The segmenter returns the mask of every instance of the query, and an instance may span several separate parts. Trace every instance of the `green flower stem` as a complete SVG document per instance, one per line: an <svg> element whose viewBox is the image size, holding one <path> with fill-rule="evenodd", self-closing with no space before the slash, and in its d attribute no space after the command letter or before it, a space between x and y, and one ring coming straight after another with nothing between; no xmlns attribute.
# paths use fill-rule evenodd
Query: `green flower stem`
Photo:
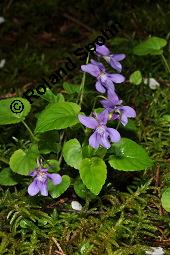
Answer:
<svg viewBox="0 0 170 255"><path fill-rule="evenodd" d="M161 57L164 64L165 68L168 73L170 73L170 67L168 63L163 54L161 54Z"/></svg>
<svg viewBox="0 0 170 255"><path fill-rule="evenodd" d="M9 165L9 161L5 158L4 157L0 157L0 161Z"/></svg>
<svg viewBox="0 0 170 255"><path fill-rule="evenodd" d="M34 135L31 130L25 122L26 121L22 121L22 122L28 131L32 140L37 142L38 140L38 138L34 136Z"/></svg>
<svg viewBox="0 0 170 255"><path fill-rule="evenodd" d="M80 89L80 101L79 105L81 106L83 100L84 88L85 82L86 74L84 71L81 84ZM87 61L86 59L86 64L88 64L89 60L89 54L88 52Z"/></svg>

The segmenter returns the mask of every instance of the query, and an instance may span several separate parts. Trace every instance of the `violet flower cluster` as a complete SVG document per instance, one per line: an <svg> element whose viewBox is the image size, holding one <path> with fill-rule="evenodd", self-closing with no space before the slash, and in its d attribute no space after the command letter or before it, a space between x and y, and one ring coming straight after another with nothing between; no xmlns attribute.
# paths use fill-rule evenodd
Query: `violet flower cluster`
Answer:
<svg viewBox="0 0 170 255"><path fill-rule="evenodd" d="M108 73L105 68L103 64L92 59L89 64L83 65L81 66L81 70L88 73L96 78L96 82L95 86L97 91L101 93L106 93L107 97L105 100L100 101L104 109L101 113L97 114L98 113L93 113L93 117L89 117L82 115L78 115L79 121L85 126L94 130L93 134L89 137L89 145L96 149L100 146L102 146L108 149L111 145L110 142L118 142L121 138L120 134L116 129L107 127L108 120L117 120L121 122L125 126L128 122L128 118L135 118L136 114L135 110L131 107L122 105L122 100L120 100L115 90L115 84L118 84L124 82L125 78L120 72L122 71L122 64L119 62L125 58L125 54L111 54L109 50L105 45L101 46L96 45L96 54L99 58L103 58L112 68L119 73Z"/></svg>
<svg viewBox="0 0 170 255"><path fill-rule="evenodd" d="M61 183L62 179L62 177L58 174L52 173L48 173L48 169L40 167L39 167L29 174L30 176L34 177L34 178L33 182L29 185L28 190L29 195L32 196L33 196L39 193L39 192L44 196L48 196L48 180L51 180L55 186Z"/></svg>

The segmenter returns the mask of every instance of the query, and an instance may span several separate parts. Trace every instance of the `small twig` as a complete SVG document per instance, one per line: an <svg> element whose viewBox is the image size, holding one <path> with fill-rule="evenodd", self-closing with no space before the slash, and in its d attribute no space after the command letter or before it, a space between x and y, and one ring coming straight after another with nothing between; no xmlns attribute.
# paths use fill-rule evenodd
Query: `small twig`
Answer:
<svg viewBox="0 0 170 255"><path fill-rule="evenodd" d="M58 208L58 210L64 212L68 212L80 214L83 213L91 215L98 215L103 214L106 212L100 211L78 211L70 209L63 209L65 208L61 209Z"/></svg>
<svg viewBox="0 0 170 255"><path fill-rule="evenodd" d="M48 255L51 255L52 250L52 246L50 245L49 251Z"/></svg>
<svg viewBox="0 0 170 255"><path fill-rule="evenodd" d="M155 185L158 189L160 186L160 165L158 165L156 171L156 181Z"/></svg>
<svg viewBox="0 0 170 255"><path fill-rule="evenodd" d="M12 4L14 0L9 0L9 1L6 7L5 6L3 12L5 12L9 9Z"/></svg>
<svg viewBox="0 0 170 255"><path fill-rule="evenodd" d="M84 27L85 29L91 32L94 32L93 28L92 30L91 28L80 21L66 13L64 13L63 16L72 21L80 26Z"/></svg>
<svg viewBox="0 0 170 255"><path fill-rule="evenodd" d="M59 254L62 255L66 255L63 251L61 247L57 241L53 236L52 238L51 238L56 245L59 251L55 251Z"/></svg>

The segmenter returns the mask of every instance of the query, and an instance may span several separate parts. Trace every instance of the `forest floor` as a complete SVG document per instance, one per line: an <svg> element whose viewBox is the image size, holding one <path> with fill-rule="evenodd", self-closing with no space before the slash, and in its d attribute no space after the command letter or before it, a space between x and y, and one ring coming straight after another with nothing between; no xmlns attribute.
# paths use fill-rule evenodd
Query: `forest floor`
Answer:
<svg viewBox="0 0 170 255"><path fill-rule="evenodd" d="M170 62L170 10L169 0L154 4L147 0L143 6L142 1L135 5L130 1L115 1L103 1L100 5L98 0L93 3L84 1L78 2L74 1L44 0L40 2L35 0L25 1L9 1L0 2L0 16L5 17L5 22L0 25L0 60L5 59L5 64L0 70L0 99L22 95L26 90L40 83L42 78L48 77L53 71L61 67L67 56L73 57L73 51L79 47L84 47L95 39L108 24L115 24L115 37L111 38L107 43L115 53L123 53L127 55L124 64L124 74L127 78L126 87L120 87L120 93L126 102L134 106L137 112L137 120L129 125L129 131L147 150L155 163L153 167L147 171L138 173L121 172L115 171L114 179L111 176L111 184L105 187L97 198L84 200L77 197L73 189L71 189L62 195L60 199L55 199L38 197L33 199L28 196L26 187L19 185L8 187L0 186L0 238L1 242L0 249L0 254L7 255L51 255L55 254L66 255L133 255L143 255L151 246L155 247L162 246L165 250L166 254L170 254L170 221L169 214L162 208L160 200L163 188L170 183L169 164L168 141L170 122L163 117L170 112L169 95L170 78L159 56L149 56L141 57L133 55L133 48L142 40L146 39L149 35L161 37L169 41L164 54ZM25 131L11 126L0 127L0 154L10 155L18 146L12 138L17 136L21 145L25 142L21 139ZM131 85L128 80L131 73L139 69L144 77L154 77L161 84L158 89L152 90L147 84ZM80 84L82 74L79 65L73 72L64 77L64 81L74 84ZM71 200L78 200L83 206L83 211L76 211L71 208ZM34 113L43 104L41 99L36 99L32 105ZM63 80L57 90L65 94L62 84ZM85 96L84 105L88 104L89 99ZM1 169L6 166L4 162L0 162Z"/></svg>

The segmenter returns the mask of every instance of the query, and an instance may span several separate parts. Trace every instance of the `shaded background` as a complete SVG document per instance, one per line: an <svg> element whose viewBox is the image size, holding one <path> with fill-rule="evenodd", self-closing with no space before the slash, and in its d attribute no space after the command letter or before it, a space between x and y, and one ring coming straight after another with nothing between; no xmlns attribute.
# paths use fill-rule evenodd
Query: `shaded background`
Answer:
<svg viewBox="0 0 170 255"><path fill-rule="evenodd" d="M5 58L6 62L4 67L0 69L0 79L1 97L6 97L7 92L10 95L14 93L20 94L17 88L22 88L23 91L32 86L40 81L42 77L46 77L61 66L65 58L72 55L72 51L80 46L83 47L96 38L100 33L101 29L111 24L115 26L115 36L127 39L123 46L122 42L115 43L110 39L114 51L122 51L130 56L134 44L150 35L156 35L164 38L168 35L170 26L170 1L153 1L149 0L145 1L132 1L134 0L122 1L119 0L111 1L106 0L102 1L87 1L83 0L79 1L43 0L39 1L35 0L24 1L20 0L6 0L0 2L0 16L5 17L5 22L0 25L0 60ZM78 69L63 79L68 81L77 82L75 75L80 74ZM132 61L128 66L128 59L125 63L125 70L132 71L134 67Z"/></svg>

